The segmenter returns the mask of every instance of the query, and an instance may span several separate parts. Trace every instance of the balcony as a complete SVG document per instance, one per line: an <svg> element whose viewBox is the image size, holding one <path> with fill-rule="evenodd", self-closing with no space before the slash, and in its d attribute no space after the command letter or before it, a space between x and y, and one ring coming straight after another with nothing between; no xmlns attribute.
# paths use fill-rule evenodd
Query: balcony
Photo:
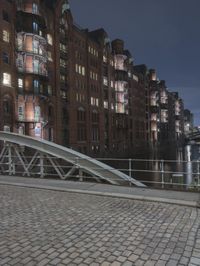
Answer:
<svg viewBox="0 0 200 266"><path fill-rule="evenodd" d="M116 70L126 71L127 73L127 67L126 62L127 56L122 54L121 55L117 54L119 55L115 55L114 58L114 66Z"/></svg>

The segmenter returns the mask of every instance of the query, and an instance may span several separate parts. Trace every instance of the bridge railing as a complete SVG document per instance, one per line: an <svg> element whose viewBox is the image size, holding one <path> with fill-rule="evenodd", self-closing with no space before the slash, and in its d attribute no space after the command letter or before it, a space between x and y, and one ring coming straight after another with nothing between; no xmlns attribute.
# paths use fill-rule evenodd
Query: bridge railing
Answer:
<svg viewBox="0 0 200 266"><path fill-rule="evenodd" d="M123 172L148 186L170 189L187 190L200 190L200 161L198 160L193 161L175 160L163 160L141 159L132 159L100 158L96 158L115 167L116 165L118 170Z"/></svg>
<svg viewBox="0 0 200 266"><path fill-rule="evenodd" d="M185 190L200 191L200 161L192 161L160 160L130 159L108 158L94 158L97 160L107 164L150 187L162 188L167 189ZM80 166L80 161L85 160L77 157L70 158L77 162L73 166L69 163L64 162L61 158L56 158L50 155L47 160L34 160L30 167L30 162L33 156L24 156L23 160L24 166L22 169L18 156L12 158L12 162L9 162L9 156L5 154L5 160L0 162L0 174L9 175L23 176L55 178L59 178L59 173L63 171L67 177L63 179L69 179L85 181L91 181L95 179L99 181L97 177L89 175L85 172L83 172ZM116 181L120 181L122 185L127 185L127 180L126 182L116 178ZM94 171L99 170L98 166L93 168ZM23 169L29 169L28 173ZM55 163L52 166L51 160Z"/></svg>

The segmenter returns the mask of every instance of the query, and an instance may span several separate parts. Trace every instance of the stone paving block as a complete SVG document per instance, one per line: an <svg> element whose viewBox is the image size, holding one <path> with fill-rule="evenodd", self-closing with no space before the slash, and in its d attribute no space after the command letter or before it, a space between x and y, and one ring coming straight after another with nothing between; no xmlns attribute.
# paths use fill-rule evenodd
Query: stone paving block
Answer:
<svg viewBox="0 0 200 266"><path fill-rule="evenodd" d="M127 261L123 263L122 266L133 266L135 264L131 263L133 262Z"/></svg>
<svg viewBox="0 0 200 266"><path fill-rule="evenodd" d="M61 266L66 265L75 266L96 265L107 266L113 264L126 266L145 265L149 266L154 265L158 266L173 265L199 265L200 255L200 232L199 228L200 214L199 209L155 202L146 202L92 195L67 193L61 193L56 191L6 186L0 186L0 230L1 234L0 241L0 265L33 266L41 264ZM3 208L9 201L9 207Z"/></svg>
<svg viewBox="0 0 200 266"><path fill-rule="evenodd" d="M168 263L166 261L162 260L158 260L155 265L156 266L164 266Z"/></svg>
<svg viewBox="0 0 200 266"><path fill-rule="evenodd" d="M195 264L199 266L200 264L200 258L192 257L191 256L190 263Z"/></svg>
<svg viewBox="0 0 200 266"><path fill-rule="evenodd" d="M128 257L128 260L132 262L134 262L140 257L137 255L132 254L132 255Z"/></svg>
<svg viewBox="0 0 200 266"><path fill-rule="evenodd" d="M36 265L39 266L43 266L48 265L50 260L46 258L42 260Z"/></svg>

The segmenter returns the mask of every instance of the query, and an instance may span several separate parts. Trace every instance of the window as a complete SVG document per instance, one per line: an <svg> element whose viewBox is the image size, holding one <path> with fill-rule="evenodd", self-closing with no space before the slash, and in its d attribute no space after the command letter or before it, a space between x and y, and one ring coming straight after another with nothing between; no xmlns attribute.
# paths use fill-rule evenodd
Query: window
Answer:
<svg viewBox="0 0 200 266"><path fill-rule="evenodd" d="M19 78L18 81L18 86L19 88L23 88L23 79Z"/></svg>
<svg viewBox="0 0 200 266"><path fill-rule="evenodd" d="M53 54L49 51L47 52L48 60L48 61L53 62L52 55Z"/></svg>
<svg viewBox="0 0 200 266"><path fill-rule="evenodd" d="M3 41L8 42L10 41L10 35L8 31L4 30L3 31Z"/></svg>
<svg viewBox="0 0 200 266"><path fill-rule="evenodd" d="M66 99L67 97L66 91L61 90L60 93L61 98Z"/></svg>
<svg viewBox="0 0 200 266"><path fill-rule="evenodd" d="M3 85L10 86L11 86L11 75L8 73L3 73Z"/></svg>
<svg viewBox="0 0 200 266"><path fill-rule="evenodd" d="M38 5L35 3L33 3L32 8L32 13L34 14L38 14Z"/></svg>
<svg viewBox="0 0 200 266"><path fill-rule="evenodd" d="M3 51L2 58L4 63L9 64L9 58L8 53L4 52Z"/></svg>
<svg viewBox="0 0 200 266"><path fill-rule="evenodd" d="M60 58L60 66L65 68L66 66L66 61L65 60Z"/></svg>
<svg viewBox="0 0 200 266"><path fill-rule="evenodd" d="M24 106L18 106L18 117L19 121L23 121L24 119L24 113L25 115L24 110Z"/></svg>
<svg viewBox="0 0 200 266"><path fill-rule="evenodd" d="M47 34L47 42L49 45L53 45L53 40L51 35L49 34Z"/></svg>
<svg viewBox="0 0 200 266"><path fill-rule="evenodd" d="M85 67L82 67L82 75L85 76Z"/></svg>
<svg viewBox="0 0 200 266"><path fill-rule="evenodd" d="M34 120L37 122L39 122L41 113L40 106L35 106L34 111Z"/></svg>
<svg viewBox="0 0 200 266"><path fill-rule="evenodd" d="M47 88L48 90L48 95L52 95L52 86L50 85L49 84Z"/></svg>
<svg viewBox="0 0 200 266"><path fill-rule="evenodd" d="M38 24L35 22L33 22L33 31L34 33L38 33Z"/></svg>
<svg viewBox="0 0 200 266"><path fill-rule="evenodd" d="M9 101L8 100L4 100L3 103L3 110L4 114L9 114L11 110L11 106Z"/></svg>
<svg viewBox="0 0 200 266"><path fill-rule="evenodd" d="M10 22L10 19L8 14L4 9L2 13L3 20L8 21L6 22Z"/></svg>
<svg viewBox="0 0 200 266"><path fill-rule="evenodd" d="M67 46L65 44L61 43L60 44L60 51L64 52L65 54L67 51Z"/></svg>
<svg viewBox="0 0 200 266"><path fill-rule="evenodd" d="M86 119L86 114L84 109L83 108L79 108L77 111L77 121L82 122L84 122Z"/></svg>
<svg viewBox="0 0 200 266"><path fill-rule="evenodd" d="M94 123L98 123L99 121L99 115L95 109L92 113L92 122Z"/></svg>
<svg viewBox="0 0 200 266"><path fill-rule="evenodd" d="M64 75L60 75L60 81L66 82L65 81L65 76Z"/></svg>
<svg viewBox="0 0 200 266"><path fill-rule="evenodd" d="M39 81L37 80L33 80L33 82L34 94L38 94L39 92Z"/></svg>

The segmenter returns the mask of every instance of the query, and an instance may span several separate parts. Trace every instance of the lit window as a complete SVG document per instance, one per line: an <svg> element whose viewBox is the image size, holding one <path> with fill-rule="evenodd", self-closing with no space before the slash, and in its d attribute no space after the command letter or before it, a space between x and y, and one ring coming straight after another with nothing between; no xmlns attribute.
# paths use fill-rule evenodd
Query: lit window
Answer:
<svg viewBox="0 0 200 266"><path fill-rule="evenodd" d="M79 65L78 69L78 73L81 74L81 66Z"/></svg>
<svg viewBox="0 0 200 266"><path fill-rule="evenodd" d="M23 79L19 78L18 81L18 86L19 88L23 88Z"/></svg>
<svg viewBox="0 0 200 266"><path fill-rule="evenodd" d="M51 35L49 34L47 34L47 41L49 45L52 45L53 44L53 40Z"/></svg>
<svg viewBox="0 0 200 266"><path fill-rule="evenodd" d="M4 30L3 31L3 41L8 42L10 41L10 35L8 31Z"/></svg>
<svg viewBox="0 0 200 266"><path fill-rule="evenodd" d="M11 86L11 75L7 73L3 73L3 85L10 86Z"/></svg>
<svg viewBox="0 0 200 266"><path fill-rule="evenodd" d="M34 94L39 94L39 81L37 80L33 80L33 84Z"/></svg>
<svg viewBox="0 0 200 266"><path fill-rule="evenodd" d="M108 86L108 78L104 76L103 79L103 84L106 86Z"/></svg>
<svg viewBox="0 0 200 266"><path fill-rule="evenodd" d="M66 66L66 61L60 58L60 66L65 68Z"/></svg>
<svg viewBox="0 0 200 266"><path fill-rule="evenodd" d="M85 67L82 67L82 75L85 76Z"/></svg>
<svg viewBox="0 0 200 266"><path fill-rule="evenodd" d="M48 85L48 95L52 95L52 86L50 85Z"/></svg>
<svg viewBox="0 0 200 266"><path fill-rule="evenodd" d="M108 101L104 101L104 108L107 109L108 109Z"/></svg>
<svg viewBox="0 0 200 266"><path fill-rule="evenodd" d="M34 120L37 122L39 122L41 113L40 106L35 106L34 113Z"/></svg>
<svg viewBox="0 0 200 266"><path fill-rule="evenodd" d="M67 51L67 46L64 44L60 43L60 51L64 52L65 54Z"/></svg>
<svg viewBox="0 0 200 266"><path fill-rule="evenodd" d="M52 56L52 54L49 50L47 53L48 59L51 63L53 61Z"/></svg>
<svg viewBox="0 0 200 266"><path fill-rule="evenodd" d="M35 3L33 3L32 8L32 13L34 14L38 14L38 5Z"/></svg>
<svg viewBox="0 0 200 266"><path fill-rule="evenodd" d="M68 98L67 97L67 96L66 92L61 90L60 92L60 96L64 99Z"/></svg>
<svg viewBox="0 0 200 266"><path fill-rule="evenodd" d="M18 117L19 121L23 121L24 119L24 106L18 106Z"/></svg>
<svg viewBox="0 0 200 266"><path fill-rule="evenodd" d="M34 33L38 33L38 24L35 22L33 22L33 31Z"/></svg>
<svg viewBox="0 0 200 266"><path fill-rule="evenodd" d="M60 75L60 79L61 81L65 81L65 76L64 75Z"/></svg>
<svg viewBox="0 0 200 266"><path fill-rule="evenodd" d="M94 105L94 99L95 98L91 97L91 105Z"/></svg>

